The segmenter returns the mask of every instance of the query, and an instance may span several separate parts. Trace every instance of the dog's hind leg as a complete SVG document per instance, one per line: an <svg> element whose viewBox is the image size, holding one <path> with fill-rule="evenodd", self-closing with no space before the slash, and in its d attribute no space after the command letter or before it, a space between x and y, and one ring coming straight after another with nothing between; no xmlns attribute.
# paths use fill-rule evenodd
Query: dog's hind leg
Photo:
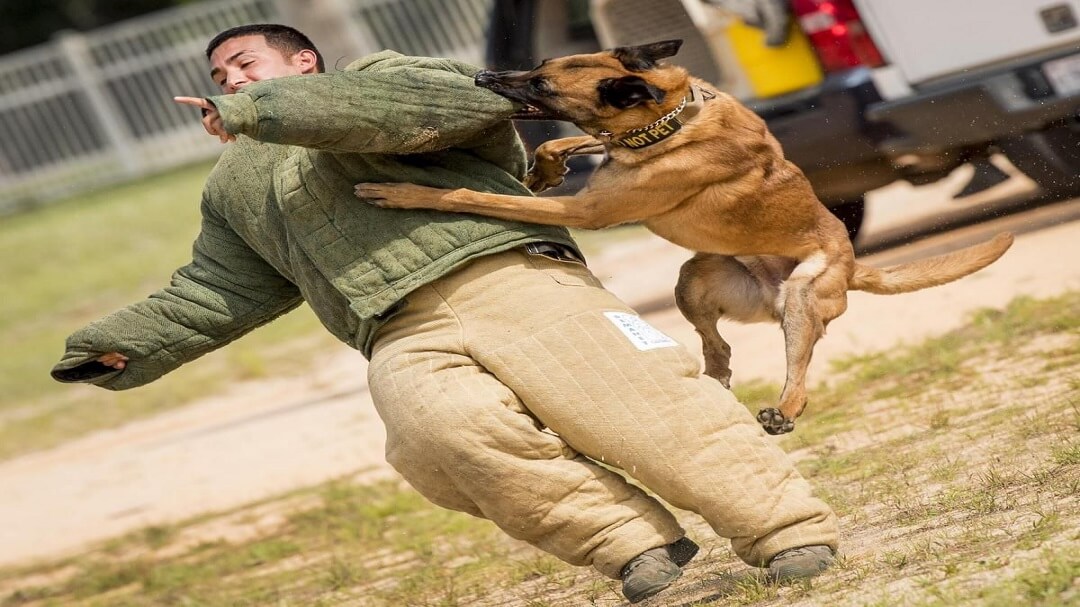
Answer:
<svg viewBox="0 0 1080 607"><path fill-rule="evenodd" d="M757 418L769 434L785 433L794 430L794 421L803 411L807 403L806 386L806 375L815 345L824 334L827 324L845 311L847 304L847 284L854 266L843 259L829 259L823 251L801 262L783 285L781 298L782 312L781 325L784 333L787 362L787 376L778 407L759 410Z"/></svg>
<svg viewBox="0 0 1080 607"><path fill-rule="evenodd" d="M744 322L772 321L773 301L778 293L752 274L748 267L735 258L722 255L698 253L682 266L675 290L676 303L685 318L694 326L702 341L706 375L713 377L729 388L732 372L730 366L731 348L718 332L716 325L719 318L724 317Z"/></svg>

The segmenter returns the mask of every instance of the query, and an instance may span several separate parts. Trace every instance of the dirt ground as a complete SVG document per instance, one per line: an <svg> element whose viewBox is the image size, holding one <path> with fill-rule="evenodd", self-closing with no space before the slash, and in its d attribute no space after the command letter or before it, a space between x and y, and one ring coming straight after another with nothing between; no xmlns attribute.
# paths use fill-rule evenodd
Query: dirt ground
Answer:
<svg viewBox="0 0 1080 607"><path fill-rule="evenodd" d="M94 542L148 525L169 523L206 512L222 510L361 470L373 478L394 474L383 461L383 431L365 388L366 363L360 355L344 348L326 353L314 372L302 378L265 380L242 384L176 411L83 438L55 449L0 463L0 566L75 553ZM830 360L852 354L874 352L943 332L960 324L972 309L1001 306L1020 294L1043 297L1080 287L1080 200L1056 203L1018 215L1001 217L924 239L915 245L886 246L917 226L930 227L939 219L1006 207L1030 195L1031 185L1020 177L963 202L948 199L963 183L962 173L941 183L917 189L899 183L871 194L861 248L885 250L862 257L862 261L880 266L935 253L985 238L1006 228L1019 234L1015 245L997 264L953 284L892 298L852 292L848 312L830 326L828 336L818 345L810 373L811 385L824 378ZM611 246L589 263L609 288L639 309L650 323L696 350L699 342L673 305L671 295L678 267L690 253L647 235ZM779 384L783 378L782 336L775 325L721 325L721 331L733 347L734 383L757 378Z"/></svg>

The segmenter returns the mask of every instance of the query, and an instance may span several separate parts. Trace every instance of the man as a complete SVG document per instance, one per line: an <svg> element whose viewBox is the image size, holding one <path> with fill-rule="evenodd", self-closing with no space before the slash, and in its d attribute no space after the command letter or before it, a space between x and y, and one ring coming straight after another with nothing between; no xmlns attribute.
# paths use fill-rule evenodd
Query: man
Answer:
<svg viewBox="0 0 1080 607"><path fill-rule="evenodd" d="M209 176L202 199L202 225L190 263L177 271L168 287L74 333L52 375L60 381L83 381L116 390L138 387L274 319L305 300L331 333L369 357L369 386L377 409L387 427L387 459L416 489L436 504L489 519L508 533L575 565L588 565L623 583L623 592L635 603L670 586L698 549L660 502L597 461L621 469L673 505L700 513L745 561L781 579L814 575L830 563L836 544L836 519L742 406L717 382L701 375L698 361L689 351L647 325L593 277L565 229L438 212L384 210L354 199L354 182L401 181L524 195L525 152L509 121L512 103L472 84L475 68L450 60L402 56L389 50L361 59L342 72L324 75L316 47L297 31L273 24L230 29L214 38L207 50L212 77L226 94L206 99L176 98L201 109L205 128L230 144Z"/></svg>

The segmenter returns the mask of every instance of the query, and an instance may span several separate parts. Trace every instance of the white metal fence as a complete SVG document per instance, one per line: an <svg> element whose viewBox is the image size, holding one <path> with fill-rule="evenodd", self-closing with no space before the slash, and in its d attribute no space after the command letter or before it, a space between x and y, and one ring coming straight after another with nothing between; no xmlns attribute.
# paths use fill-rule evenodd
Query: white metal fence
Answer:
<svg viewBox="0 0 1080 607"><path fill-rule="evenodd" d="M222 148L215 138L206 136L194 113L170 100L177 94L208 95L215 92L207 74L204 45L216 32L243 23L274 22L297 26L322 46L320 24L331 24L332 34L349 38L333 42L354 55L389 48L408 54L455 57L480 64L491 0L218 0L194 4L126 21L84 34L64 34L49 43L0 58L0 215L48 202L72 193L218 155ZM315 8L322 10L321 19L312 19ZM331 68L335 63L333 55L327 57Z"/></svg>

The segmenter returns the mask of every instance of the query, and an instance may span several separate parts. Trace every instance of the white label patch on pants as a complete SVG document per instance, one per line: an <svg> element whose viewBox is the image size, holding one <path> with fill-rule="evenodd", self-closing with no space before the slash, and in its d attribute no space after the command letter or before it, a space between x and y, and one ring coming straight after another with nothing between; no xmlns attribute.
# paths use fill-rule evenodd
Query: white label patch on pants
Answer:
<svg viewBox="0 0 1080 607"><path fill-rule="evenodd" d="M653 327L636 315L619 312L604 312L605 316L632 342L637 349L644 351L661 348L679 346L678 342Z"/></svg>

